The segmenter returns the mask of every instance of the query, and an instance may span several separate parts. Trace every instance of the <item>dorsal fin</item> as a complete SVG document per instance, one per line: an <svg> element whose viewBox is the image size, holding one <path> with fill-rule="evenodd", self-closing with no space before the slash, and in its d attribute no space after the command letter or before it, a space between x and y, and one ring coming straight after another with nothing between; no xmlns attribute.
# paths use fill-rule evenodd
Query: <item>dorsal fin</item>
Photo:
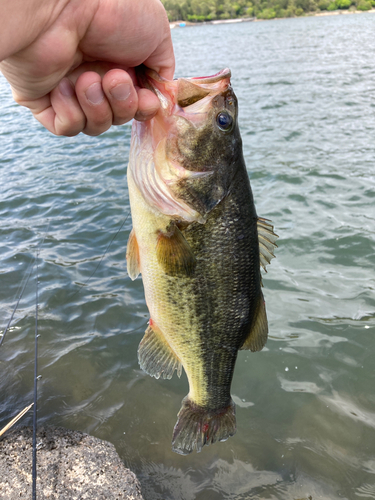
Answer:
<svg viewBox="0 0 375 500"><path fill-rule="evenodd" d="M264 346L267 340L268 334L268 323L266 313L265 303L264 298L261 292L258 302L253 321L248 335L240 349L243 350L260 351Z"/></svg>
<svg viewBox="0 0 375 500"><path fill-rule="evenodd" d="M179 378L182 372L182 364L174 352L169 345L162 332L152 320L150 320L150 324L147 329L138 349L138 358L140 366L145 372L157 379L161 377L165 379L171 379L175 369Z"/></svg>
<svg viewBox="0 0 375 500"><path fill-rule="evenodd" d="M258 237L259 242L260 264L267 273L266 266L268 264L270 264L271 259L275 257L274 250L277 246L276 242L278 235L273 232L273 226L268 219L258 217L257 223Z"/></svg>
<svg viewBox="0 0 375 500"><path fill-rule="evenodd" d="M129 277L133 280L137 278L140 272L140 262L138 244L135 233L133 228L130 233L127 245L126 257L127 261L127 269Z"/></svg>

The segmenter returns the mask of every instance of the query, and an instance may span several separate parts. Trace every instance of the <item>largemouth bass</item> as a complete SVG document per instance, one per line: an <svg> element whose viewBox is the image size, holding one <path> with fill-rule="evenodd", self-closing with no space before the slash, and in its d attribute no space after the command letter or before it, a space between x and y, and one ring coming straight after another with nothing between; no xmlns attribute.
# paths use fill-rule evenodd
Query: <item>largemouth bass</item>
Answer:
<svg viewBox="0 0 375 500"><path fill-rule="evenodd" d="M230 390L237 354L240 349L261 350L266 343L268 330L264 299L261 289L260 264L265 268L273 256L276 238L271 224L257 216L242 152L242 144L237 119L238 111L237 100L230 84L230 70L226 69L212 76L167 81L151 70L146 70L141 78L143 86L153 90L160 99L161 109L151 121L133 123L128 182L133 225L127 248L128 274L134 280L141 272L150 316L149 325L137 351L141 368L155 378L171 378L176 369L178 377L184 367L189 383L189 393L183 401L173 433L172 446L175 452L183 454L201 450L203 445L225 440L236 432L235 406L231 397Z"/></svg>

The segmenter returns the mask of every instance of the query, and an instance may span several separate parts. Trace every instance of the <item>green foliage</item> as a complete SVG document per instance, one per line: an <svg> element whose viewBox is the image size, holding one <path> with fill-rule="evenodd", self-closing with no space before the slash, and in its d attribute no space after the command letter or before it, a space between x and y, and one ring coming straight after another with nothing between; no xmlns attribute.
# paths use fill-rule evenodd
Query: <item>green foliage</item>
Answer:
<svg viewBox="0 0 375 500"><path fill-rule="evenodd" d="M333 1L329 0L320 0L318 6L320 10L325 10L332 11L340 9L349 9L352 4L352 0L337 0Z"/></svg>
<svg viewBox="0 0 375 500"><path fill-rule="evenodd" d="M264 8L257 16L258 18L263 19L272 19L276 17L276 13L274 9L270 8Z"/></svg>
<svg viewBox="0 0 375 500"><path fill-rule="evenodd" d="M330 5L331 1L329 0L320 0L319 4L318 2L318 7L321 11L326 10L327 10L329 5Z"/></svg>
<svg viewBox="0 0 375 500"><path fill-rule="evenodd" d="M205 21L216 19L225 19L243 17L250 17L253 13L253 3L249 0L187 0L162 0L170 21L185 20L194 22Z"/></svg>
<svg viewBox="0 0 375 500"><path fill-rule="evenodd" d="M349 8L351 5L351 0L335 0L335 2L337 6L338 9L349 9Z"/></svg>
<svg viewBox="0 0 375 500"><path fill-rule="evenodd" d="M314 0L295 0L295 5L296 9L302 9L304 13L305 12L309 12L314 11L317 9L317 6ZM296 11L295 14L296 15L301 15Z"/></svg>
<svg viewBox="0 0 375 500"><path fill-rule="evenodd" d="M371 5L370 1L364 0L360 0L357 6L357 9L363 11L367 11L372 9L372 3Z"/></svg>
<svg viewBox="0 0 375 500"><path fill-rule="evenodd" d="M188 21L193 22L202 22L207 20L207 16L201 15L191 15L189 14L187 15Z"/></svg>
<svg viewBox="0 0 375 500"><path fill-rule="evenodd" d="M162 0L167 12L170 21L184 20L194 22L201 22L219 19L226 19L248 17L254 16L260 19L272 19L276 17L291 17L300 16L306 13L313 12L318 9L331 11L341 9L356 8L352 4L357 3L358 10L370 10L375 4L375 0Z"/></svg>

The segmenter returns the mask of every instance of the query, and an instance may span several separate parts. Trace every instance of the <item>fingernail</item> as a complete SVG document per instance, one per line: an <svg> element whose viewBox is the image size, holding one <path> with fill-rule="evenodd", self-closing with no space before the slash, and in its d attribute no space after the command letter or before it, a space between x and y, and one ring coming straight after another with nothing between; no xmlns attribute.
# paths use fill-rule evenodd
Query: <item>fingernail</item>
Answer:
<svg viewBox="0 0 375 500"><path fill-rule="evenodd" d="M63 78L60 82L58 87L61 94L66 97L72 97L75 93L74 87L68 78Z"/></svg>
<svg viewBox="0 0 375 500"><path fill-rule="evenodd" d="M130 84L126 83L121 83L114 87L110 90L110 93L114 99L119 100L125 100L130 96L131 92L131 88Z"/></svg>
<svg viewBox="0 0 375 500"><path fill-rule="evenodd" d="M98 83L93 83L86 91L86 97L91 104L97 105L104 101L104 94L102 90L102 87L100 82L96 82Z"/></svg>

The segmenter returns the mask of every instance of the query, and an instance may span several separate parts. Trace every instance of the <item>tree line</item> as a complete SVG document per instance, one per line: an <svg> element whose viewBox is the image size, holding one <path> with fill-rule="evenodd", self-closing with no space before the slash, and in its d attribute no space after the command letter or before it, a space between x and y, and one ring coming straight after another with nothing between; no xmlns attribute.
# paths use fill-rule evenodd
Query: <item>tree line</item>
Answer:
<svg viewBox="0 0 375 500"><path fill-rule="evenodd" d="M343 9L360 10L364 11L372 9L375 5L375 0L235 0L162 0L168 15L170 22L178 21L202 22L215 20L254 17L261 19L271 19L277 17L290 17L301 16L307 13L321 11L330 11Z"/></svg>

